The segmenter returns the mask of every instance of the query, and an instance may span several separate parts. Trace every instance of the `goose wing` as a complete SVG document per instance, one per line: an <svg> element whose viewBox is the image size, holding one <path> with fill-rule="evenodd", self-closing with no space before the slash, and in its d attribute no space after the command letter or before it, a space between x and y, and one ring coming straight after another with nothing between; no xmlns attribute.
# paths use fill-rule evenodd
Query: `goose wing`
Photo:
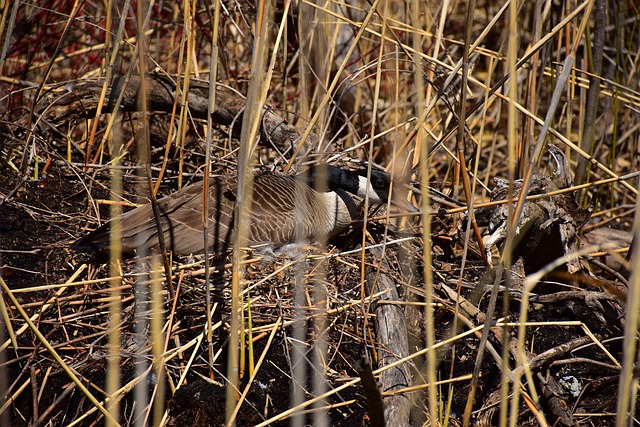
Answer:
<svg viewBox="0 0 640 427"><path fill-rule="evenodd" d="M329 235L335 225L329 214L329 207L325 205L327 201L305 183L289 175L273 173L255 175L254 181L247 242L249 246L266 245L277 247L300 240L313 240L316 235ZM202 183L197 183L158 201L164 237L168 249L180 254L200 253L204 251L202 219ZM232 240L237 183L235 177L210 179L208 208L209 230L209 243L212 253L221 253L229 250ZM146 238L146 246L151 247L157 244L157 234L154 220L149 206L146 220L147 226L143 231L138 228L135 233L143 232Z"/></svg>
<svg viewBox="0 0 640 427"><path fill-rule="evenodd" d="M187 255L193 253L198 253L204 251L202 219L202 198L203 182L198 182L183 188L176 192L157 200L160 217L160 223L166 247L176 253ZM233 208L235 204L235 180L223 177L211 177L210 182L209 212L216 212L209 217L218 222L210 230L211 237L209 241L213 248L217 248L221 251L225 250L225 242L220 242L219 236L226 240L226 246L230 240L230 231L232 223ZM158 230L151 204L147 204L124 213L120 218L123 253L133 254L136 250L158 249ZM78 251L102 251L110 246L110 232L113 220L73 243L72 248Z"/></svg>
<svg viewBox="0 0 640 427"><path fill-rule="evenodd" d="M164 203L158 203L161 215L161 226L167 248L176 253L184 255L204 252L204 245L202 215L202 207L203 182L199 182L184 188L180 191L160 200ZM236 181L234 177L211 177L209 181L209 198L208 202L209 236L208 242L214 253L226 251L230 245L233 226L233 214L235 203L235 193ZM152 216L150 223L150 236L153 246L157 245L157 229Z"/></svg>

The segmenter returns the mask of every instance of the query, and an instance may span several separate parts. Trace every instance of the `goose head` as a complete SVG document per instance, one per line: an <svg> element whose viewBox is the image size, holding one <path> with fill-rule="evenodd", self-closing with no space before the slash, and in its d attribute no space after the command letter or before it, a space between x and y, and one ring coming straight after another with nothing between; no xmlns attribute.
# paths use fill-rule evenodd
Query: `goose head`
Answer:
<svg viewBox="0 0 640 427"><path fill-rule="evenodd" d="M387 203L389 196L391 180L389 174L376 170L372 170L368 179L368 169L351 170L343 169L338 167L330 166L313 167L308 171L307 178L311 186L317 191L325 192L328 191L338 191L342 190L363 198L368 197L370 202L377 203Z"/></svg>

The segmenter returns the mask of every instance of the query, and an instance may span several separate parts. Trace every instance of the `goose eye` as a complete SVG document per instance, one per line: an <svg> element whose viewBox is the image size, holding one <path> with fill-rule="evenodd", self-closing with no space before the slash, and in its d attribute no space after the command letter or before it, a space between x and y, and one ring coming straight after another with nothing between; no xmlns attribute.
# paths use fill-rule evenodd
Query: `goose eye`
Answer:
<svg viewBox="0 0 640 427"><path fill-rule="evenodd" d="M384 185L384 181L380 178L378 178L374 180L374 187L381 188L383 188L385 184Z"/></svg>

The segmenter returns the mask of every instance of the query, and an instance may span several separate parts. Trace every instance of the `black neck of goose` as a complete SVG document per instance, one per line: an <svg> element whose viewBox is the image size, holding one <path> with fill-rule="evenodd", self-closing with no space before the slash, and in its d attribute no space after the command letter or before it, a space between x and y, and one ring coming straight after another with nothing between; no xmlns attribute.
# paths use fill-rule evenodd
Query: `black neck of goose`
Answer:
<svg viewBox="0 0 640 427"><path fill-rule="evenodd" d="M323 192L339 190L344 190L354 194L358 194L359 184L359 174L353 171L347 170L332 166L314 166L307 171L302 173L306 176L307 181L311 187L318 191Z"/></svg>

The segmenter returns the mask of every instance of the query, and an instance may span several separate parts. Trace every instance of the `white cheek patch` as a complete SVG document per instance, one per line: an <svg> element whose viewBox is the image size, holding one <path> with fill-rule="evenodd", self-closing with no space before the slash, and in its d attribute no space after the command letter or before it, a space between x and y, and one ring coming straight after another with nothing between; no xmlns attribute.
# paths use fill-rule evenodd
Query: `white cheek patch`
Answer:
<svg viewBox="0 0 640 427"><path fill-rule="evenodd" d="M358 179L359 179L358 196L359 196L364 198L368 193L369 200L373 202L380 203L387 202L381 200L379 196L374 190L372 186L368 180L364 176L359 176Z"/></svg>

